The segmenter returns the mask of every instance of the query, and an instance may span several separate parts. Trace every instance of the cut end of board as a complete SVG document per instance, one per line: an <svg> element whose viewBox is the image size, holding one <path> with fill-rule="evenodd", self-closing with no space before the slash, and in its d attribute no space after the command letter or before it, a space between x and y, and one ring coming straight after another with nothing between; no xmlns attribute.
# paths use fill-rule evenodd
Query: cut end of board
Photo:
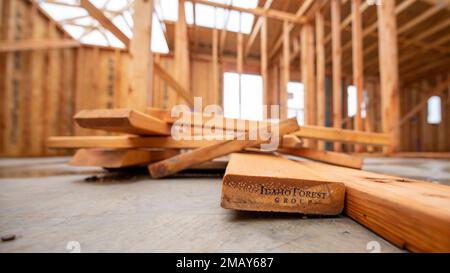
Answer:
<svg viewBox="0 0 450 273"><path fill-rule="evenodd" d="M227 169L222 185L222 191L221 206L226 209L254 211L299 213L313 215L338 215L343 211L345 191L345 185L338 181L331 181L309 171L300 164L284 158L268 155L233 154Z"/></svg>

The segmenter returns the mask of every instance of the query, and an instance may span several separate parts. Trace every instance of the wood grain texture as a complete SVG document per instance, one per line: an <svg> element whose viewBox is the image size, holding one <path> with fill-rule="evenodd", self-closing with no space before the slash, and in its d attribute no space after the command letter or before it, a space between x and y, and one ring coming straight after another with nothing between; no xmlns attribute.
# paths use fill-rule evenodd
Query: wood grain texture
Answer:
<svg viewBox="0 0 450 273"><path fill-rule="evenodd" d="M170 135L170 126L165 122L158 119L135 110L127 109L98 109L96 110L84 110L78 113L74 118L78 125L84 128L104 130L110 132L118 132L130 134L147 135Z"/></svg>
<svg viewBox="0 0 450 273"><path fill-rule="evenodd" d="M271 155L245 154L232 154L226 173L223 179L222 188L221 207L228 209L255 211L282 212L327 215L336 215L342 212L344 205L345 186L339 179L335 180L287 159Z"/></svg>
<svg viewBox="0 0 450 273"><path fill-rule="evenodd" d="M397 246L413 252L450 252L450 190L449 186L379 174L313 162L301 162L300 164L326 175L343 181L346 187L345 213L356 221L365 226Z"/></svg>
<svg viewBox="0 0 450 273"><path fill-rule="evenodd" d="M349 155L344 153L340 153L327 151L323 151L306 148L299 148L293 149L287 148L283 148L278 150L280 153L292 155L301 157L317 161L331 164L346 167L357 169L361 169L363 165L363 158L356 156Z"/></svg>
<svg viewBox="0 0 450 273"><path fill-rule="evenodd" d="M171 137L159 136L146 137L127 135L122 136L60 136L48 137L46 145L47 147L53 149L70 149L93 148L115 148L119 149L148 148L157 148L180 149L193 149L224 142L221 140L207 140L203 139L197 140L176 140ZM296 137L291 135L287 135L282 138L281 147L286 148L299 148L302 146L302 142Z"/></svg>
<svg viewBox="0 0 450 273"><path fill-rule="evenodd" d="M342 129L313 126L302 126L299 131L292 134L297 136L301 138L309 138L316 139L339 142L354 143L385 146L390 145L391 141L390 136L386 134L363 132Z"/></svg>
<svg viewBox="0 0 450 273"><path fill-rule="evenodd" d="M154 164L149 166L149 170L153 178L161 178L170 175L194 165L211 160L218 157L243 150L243 149L256 146L262 143L263 139L258 132L269 132L270 125L265 128L258 128L261 130L256 130L243 134L236 139L223 141L217 144L209 145ZM278 135L283 136L299 129L296 118L281 121L279 125ZM274 133L268 133L272 135Z"/></svg>
<svg viewBox="0 0 450 273"><path fill-rule="evenodd" d="M174 156L180 152L176 150L167 150L153 151L139 150L117 149L79 149L72 158L68 165L77 166L94 166L108 168L121 168L135 166L142 166Z"/></svg>

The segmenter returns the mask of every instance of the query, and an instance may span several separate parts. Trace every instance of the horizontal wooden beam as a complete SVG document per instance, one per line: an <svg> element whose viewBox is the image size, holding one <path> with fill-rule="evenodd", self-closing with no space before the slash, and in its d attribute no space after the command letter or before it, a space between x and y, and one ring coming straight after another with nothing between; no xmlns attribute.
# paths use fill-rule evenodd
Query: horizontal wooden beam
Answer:
<svg viewBox="0 0 450 273"><path fill-rule="evenodd" d="M217 144L223 142L223 140L207 140L203 139L199 140L175 140L174 138L161 136L155 137L144 137L138 136L124 135L122 136L59 136L49 137L47 140L47 147L53 149L80 149L84 148L125 149L136 149L140 148L151 149L159 149L163 148L168 149L194 149L209 145ZM285 135L281 143L281 148L290 148L288 149L299 148L302 142L293 140L293 136Z"/></svg>
<svg viewBox="0 0 450 273"><path fill-rule="evenodd" d="M179 149L191 149L200 147L214 143L218 143L221 141L195 140L182 140L178 141L170 137L150 137L128 136L75 136L71 137L57 136L48 138L47 143L47 148L58 149L68 149L91 148L156 148Z"/></svg>
<svg viewBox="0 0 450 273"><path fill-rule="evenodd" d="M252 8L245 8L237 7L219 3L202 0L188 0L193 3L201 4L214 7L248 13L258 16L262 16L283 21L287 20L288 21L293 23L302 24L306 23L308 20L305 16L297 16L294 14L286 12L273 9L265 9L260 7Z"/></svg>
<svg viewBox="0 0 450 273"><path fill-rule="evenodd" d="M153 162L160 161L173 156L177 155L180 151L171 149L150 151L146 150L118 149L79 149L72 158L68 165L77 166L87 166L109 168L122 168L134 166L144 166Z"/></svg>
<svg viewBox="0 0 450 273"><path fill-rule="evenodd" d="M128 109L98 109L96 110L84 110L78 113L74 118L78 125L80 125L82 128L95 129L111 132L118 132L130 134L145 135L171 135L171 127L166 122L137 111Z"/></svg>
<svg viewBox="0 0 450 273"><path fill-rule="evenodd" d="M352 168L357 169L361 169L363 165L363 158L358 156L350 155L344 153L340 153L327 151L321 151L313 149L307 148L300 148L294 149L286 148L282 148L277 151L284 154L292 155L309 159L317 161L331 164L339 166Z"/></svg>
<svg viewBox="0 0 450 273"><path fill-rule="evenodd" d="M384 134L349 130L325 127L304 125L306 126L301 126L299 131L291 134L302 138L307 138L330 141L335 141L359 144L375 145L378 146L390 145L389 134ZM240 122L244 123L243 130L247 131L252 128L260 126L265 126L270 122L264 121L260 122L232 119L221 117L214 117L217 118L222 119L222 126L217 129L236 130L241 130L241 128L237 128L236 124ZM148 108L146 112L150 115L156 117L169 123L173 123L180 118L178 117L171 117L170 112L163 110L151 108ZM191 113L187 120L193 120L197 119L203 125L208 123L213 117L204 115L197 113Z"/></svg>
<svg viewBox="0 0 450 273"><path fill-rule="evenodd" d="M312 126L301 126L301 130L292 134L302 138L308 138L321 140L341 142L350 143L371 145L380 146L386 146L390 145L390 138L389 134L385 134L365 132L326 127Z"/></svg>
<svg viewBox="0 0 450 273"><path fill-rule="evenodd" d="M81 45L80 42L73 39L63 39L59 40L29 40L7 41L0 41L0 52L28 51L37 50L61 49L77 47Z"/></svg>
<svg viewBox="0 0 450 273"><path fill-rule="evenodd" d="M450 152L400 152L402 153L398 153L391 155L392 157L405 158L414 158L433 159L441 159L450 160Z"/></svg>
<svg viewBox="0 0 450 273"><path fill-rule="evenodd" d="M450 252L450 194L449 186L391 176L312 162L300 162L298 163L324 175L343 181L346 187L345 212L348 216L371 230L398 247L414 252Z"/></svg>

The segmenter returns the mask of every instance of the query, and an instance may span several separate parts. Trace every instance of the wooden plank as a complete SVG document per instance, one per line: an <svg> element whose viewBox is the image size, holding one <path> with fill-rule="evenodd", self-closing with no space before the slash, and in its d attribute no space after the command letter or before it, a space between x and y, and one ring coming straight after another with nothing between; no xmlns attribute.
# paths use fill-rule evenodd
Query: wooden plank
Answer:
<svg viewBox="0 0 450 273"><path fill-rule="evenodd" d="M342 62L341 39L341 13L340 0L331 0L331 9L332 31L332 71L333 113L333 122L334 128L341 128L342 120ZM342 145L337 142L334 145L334 151L338 152L342 152Z"/></svg>
<svg viewBox="0 0 450 273"><path fill-rule="evenodd" d="M78 113L74 118L78 125L84 128L95 129L111 132L118 132L130 134L149 135L171 135L171 127L165 122L158 119L137 111L128 109L99 109L95 110L84 110Z"/></svg>
<svg viewBox="0 0 450 273"><path fill-rule="evenodd" d="M212 93L216 95L215 96L214 103L218 103L217 97L219 96L220 92L220 85L219 56L219 35L218 30L219 29L215 28L212 31L212 68L213 77L212 84L213 84ZM192 108L193 106L193 99L190 97L189 103Z"/></svg>
<svg viewBox="0 0 450 273"><path fill-rule="evenodd" d="M375 114L376 109L375 108L375 101L374 103L375 97L375 87L373 82L366 82L366 88L368 96L368 102L366 105L366 116L364 124L365 130L365 131L370 132L375 132L374 128ZM368 145L367 150L369 152L374 152L374 147Z"/></svg>
<svg viewBox="0 0 450 273"><path fill-rule="evenodd" d="M316 126L310 126L306 125L301 127L299 131L292 133L292 135L295 135L301 138L323 140L337 142L355 143L379 146L390 145L390 137L388 134L384 134L368 132L359 132L351 130L339 129ZM261 126L268 126L268 122L258 122L224 118L225 117L215 117L222 120L222 126L216 126L217 129L247 131L247 132L253 128L257 128ZM169 112L158 109L150 108L147 109L147 113L160 119L172 124L177 121L180 117L171 117ZM191 120L200 122L201 126L205 126L213 117L205 115L200 119L194 117L201 114L191 113L188 120ZM243 126L239 128L236 125L243 121ZM242 130L241 128L246 128Z"/></svg>
<svg viewBox="0 0 450 273"><path fill-rule="evenodd" d="M61 39L57 40L43 39L23 39L25 40L13 41L0 41L0 52L6 52L29 51L44 50L55 49L59 49L79 47L81 45L78 41L71 39Z"/></svg>
<svg viewBox="0 0 450 273"><path fill-rule="evenodd" d="M280 147L284 149L295 149L302 148L303 146L303 141L298 138L297 136L291 135L284 135L282 139L281 145Z"/></svg>
<svg viewBox="0 0 450 273"><path fill-rule="evenodd" d="M85 100L83 91L85 90L85 83L86 77L83 76L86 71L85 67L86 65L85 59L86 51L82 46L76 50L76 61L75 66L76 74L75 85L74 106L74 111L77 112L83 109L82 104ZM82 135L83 128L82 130L75 122L73 123L75 135Z"/></svg>
<svg viewBox="0 0 450 273"><path fill-rule="evenodd" d="M449 186L385 175L311 162L299 162L303 165L323 174L343 181L346 187L345 213L353 219L397 246L413 252L450 252L450 246L450 190Z"/></svg>
<svg viewBox="0 0 450 273"><path fill-rule="evenodd" d="M222 116L216 115L211 115L199 113L191 112L183 112L181 115L172 117L170 112L165 110L154 108L147 108L146 113L157 118L162 120L168 123L173 124L177 122L180 125L184 125L198 127L219 129L220 130L237 131L241 132L244 131L248 132L249 130L259 128L259 126L265 126L271 123L270 122L264 121L254 121L238 119L226 118Z"/></svg>
<svg viewBox="0 0 450 273"><path fill-rule="evenodd" d="M190 107L193 107L194 103L194 101L192 97L188 91L173 77L161 66L157 63L155 63L154 66L154 70L155 74L159 76L162 79L170 86L174 89L176 93L180 96L187 102Z"/></svg>
<svg viewBox="0 0 450 273"><path fill-rule="evenodd" d="M327 151L320 151L312 149L307 148L303 148L289 149L283 148L278 150L280 153L292 155L301 157L317 161L335 165L357 169L361 169L363 165L363 158L342 153L333 152Z"/></svg>
<svg viewBox="0 0 450 273"><path fill-rule="evenodd" d="M222 140L208 140L204 139L196 140L175 140L174 138L161 136L155 137L145 137L127 135L123 136L59 136L49 137L47 140L47 147L54 149L71 149L94 148L99 148L136 149L140 148L153 149L163 148L172 149L194 149L210 145L222 143ZM281 147L284 148L301 148L302 142L296 136L287 135L282 138Z"/></svg>
<svg viewBox="0 0 450 273"><path fill-rule="evenodd" d="M75 154L70 161L68 165L77 166L92 166L108 168L121 168L133 166L144 166L153 162L160 161L176 155L180 152L176 150L165 150L153 151L139 150L117 149L80 149Z"/></svg>
<svg viewBox="0 0 450 273"><path fill-rule="evenodd" d="M45 78L42 76L42 72L45 62L45 51L33 52L30 62L30 94L32 99L30 103L30 123L34 126L30 126L29 133L32 140L30 146L26 148L29 149L31 154L38 156L43 155L44 152L45 142L41 117L40 115L31 114L32 113L39 113L43 106L43 86ZM32 19L31 36L32 39L37 39L43 36L45 29L45 25L40 21L42 20L38 15L38 5L33 4L31 11L31 21Z"/></svg>
<svg viewBox="0 0 450 273"><path fill-rule="evenodd" d="M367 132L361 132L350 130L330 128L314 126L301 126L301 129L297 132L291 133L301 138L307 138L330 141L337 142L341 142L359 144L363 144L379 146L386 146L390 145L391 140L390 135L386 134L373 133Z"/></svg>
<svg viewBox="0 0 450 273"><path fill-rule="evenodd" d="M235 35L237 35L237 41L236 48L237 56L236 61L237 67L236 67L239 74L242 74L244 70L244 37L242 32L239 32ZM239 22L240 24L242 23L240 22Z"/></svg>
<svg viewBox="0 0 450 273"><path fill-rule="evenodd" d="M325 83L326 72L325 59L325 54L324 31L325 31L324 16L322 12L318 11L315 16L316 30L316 63L317 61L316 69L317 79L316 77L317 95L317 125L320 126L325 127L326 115ZM325 142L320 141L318 145L318 150L325 150Z"/></svg>
<svg viewBox="0 0 450 273"><path fill-rule="evenodd" d="M47 56L46 58L47 62L46 66L45 83L44 106L41 110L43 115L44 123L44 139L50 136L57 135L59 134L59 110L62 105L60 105L60 97L61 88L58 83L61 79L60 59L60 50L52 49L47 52ZM47 26L48 30L48 37L52 39L56 38L58 34L58 30L54 22L50 21ZM48 151L45 155L56 155L54 151ZM95 78L95 74L90 74ZM49 109L53 109L50 112Z"/></svg>
<svg viewBox="0 0 450 273"><path fill-rule="evenodd" d="M385 151L390 152L394 152L398 151L400 143L399 130L400 113L399 110L399 86L397 36L397 21L395 10L395 1L387 1L381 5L377 6L378 13L379 45L379 57L381 89L382 111L382 122L383 132L391 134L391 146Z"/></svg>
<svg viewBox="0 0 450 273"><path fill-rule="evenodd" d="M237 138L240 140L227 140L217 144L206 146L154 164L149 166L149 170L153 178L162 178L178 172L196 164L212 160L212 159L232 153L240 151L246 148L256 146L262 143L263 141L257 130L253 130ZM295 118L280 122L277 129L272 126L265 126L264 128L260 128L259 132L270 132L269 128L277 130L278 128L278 135L283 136L300 129Z"/></svg>
<svg viewBox="0 0 450 273"><path fill-rule="evenodd" d="M133 37L130 43L129 85L127 106L140 111L144 111L146 107L152 105L153 70L153 55L150 50L151 46L152 19L153 13L153 0L134 0L134 14Z"/></svg>
<svg viewBox="0 0 450 273"><path fill-rule="evenodd" d="M450 160L450 152L399 152L401 153L396 153L391 155L392 157L407 158L414 158L433 159L441 159Z"/></svg>
<svg viewBox="0 0 450 273"><path fill-rule="evenodd" d="M219 143L222 141L192 140L176 140L171 137L150 137L128 136L85 136L65 137L61 137L50 137L47 141L47 147L54 149L68 149L91 148L130 148L128 149L136 148L156 148L179 149L189 149L198 148L207 145Z"/></svg>
<svg viewBox="0 0 450 273"><path fill-rule="evenodd" d="M355 124L354 128L359 131L363 131L363 126L362 111L361 107L364 100L363 96L364 82L364 76L363 53L363 32L361 8L361 0L352 0L351 4L352 8L352 44L353 66L353 83L356 88L357 92L357 103L355 119ZM354 149L358 152L362 152L364 148L360 145L356 145Z"/></svg>
<svg viewBox="0 0 450 273"><path fill-rule="evenodd" d="M302 82L304 86L304 95L305 109L304 113L306 125L316 125L317 100L316 99L314 64L314 32L312 24L306 24L302 27L301 34L301 74ZM311 148L316 148L318 142L314 141L309 141L307 145Z"/></svg>
<svg viewBox="0 0 450 273"><path fill-rule="evenodd" d="M220 3L203 0L187 0L195 4L201 4L214 7L228 10L232 10L245 13L250 13L255 15L284 21L287 20L293 23L304 24L307 20L307 18L303 16L298 16L295 14L290 13L273 9L265 9L260 7L252 8L246 8L238 7ZM312 0L307 0L310 1Z"/></svg>
<svg viewBox="0 0 450 273"><path fill-rule="evenodd" d="M130 44L130 40L127 35L124 34L110 19L106 17L104 13L100 10L88 0L80 0L80 6L86 10L92 18L96 19L103 27L109 31L128 48Z"/></svg>
<svg viewBox="0 0 450 273"><path fill-rule="evenodd" d="M245 154L232 154L222 184L221 206L226 209L254 211L284 212L323 215L337 215L342 212L344 204L345 187L341 181L330 179L317 172L313 172L299 164L284 158L271 155Z"/></svg>
<svg viewBox="0 0 450 273"><path fill-rule="evenodd" d="M283 119L287 118L288 112L288 106L287 108L288 100L288 85L290 78L290 45L289 24L286 20L283 23L283 49L281 73L282 77L281 76L282 83L280 93L280 118Z"/></svg>
<svg viewBox="0 0 450 273"><path fill-rule="evenodd" d="M268 43L268 23L267 18L264 18L263 21L261 29L260 39L261 45L260 44L261 52L261 75L263 83L263 105L268 105L269 88L268 67L268 58L267 53L268 47L267 49Z"/></svg>
<svg viewBox="0 0 450 273"><path fill-rule="evenodd" d="M178 0L178 19L175 25L175 38L174 59L175 63L174 76L175 79L185 91L186 95L179 96L192 106L191 101L186 99L186 97L192 97L191 92L191 73L189 47L189 41L187 25L185 15L185 0ZM182 100L178 99L177 104L182 103Z"/></svg>

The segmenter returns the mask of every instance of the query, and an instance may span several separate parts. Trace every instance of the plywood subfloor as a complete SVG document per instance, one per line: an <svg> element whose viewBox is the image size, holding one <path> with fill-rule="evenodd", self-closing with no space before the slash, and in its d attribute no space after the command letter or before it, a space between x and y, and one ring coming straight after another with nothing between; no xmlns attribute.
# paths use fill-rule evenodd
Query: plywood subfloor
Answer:
<svg viewBox="0 0 450 273"><path fill-rule="evenodd" d="M345 216L334 218L303 218L297 215L235 212L222 209L220 205L220 178L150 180L145 176L128 176L100 181L85 182L85 178L102 172L98 168L77 168L65 166L68 158L48 158L44 159L0 159L0 235L15 234L17 238L13 242L0 242L0 252L65 252L69 241L79 241L82 252L245 252L249 251L262 252L368 252L367 243L378 241L383 252L397 252L402 251ZM437 161L432 167L429 160L422 163L433 170L442 169L441 181L450 181L450 161ZM369 160L365 168L380 171L384 159ZM409 171L422 165L417 162L404 167ZM393 168L389 158L385 165L387 170ZM436 171L427 171L427 175L434 175ZM423 170L416 169L420 175Z"/></svg>

